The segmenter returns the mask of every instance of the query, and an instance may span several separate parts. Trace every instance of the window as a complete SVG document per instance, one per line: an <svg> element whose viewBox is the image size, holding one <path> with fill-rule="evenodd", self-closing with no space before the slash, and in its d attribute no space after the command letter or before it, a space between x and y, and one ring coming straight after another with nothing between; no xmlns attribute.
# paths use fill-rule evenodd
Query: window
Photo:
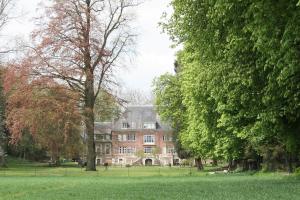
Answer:
<svg viewBox="0 0 300 200"><path fill-rule="evenodd" d="M143 124L143 128L146 129L155 129L156 127L155 123L151 123L147 122Z"/></svg>
<svg viewBox="0 0 300 200"><path fill-rule="evenodd" d="M134 147L128 147L127 149L127 153L130 154L134 154L136 152L136 148Z"/></svg>
<svg viewBox="0 0 300 200"><path fill-rule="evenodd" d="M153 148L151 147L144 147L144 153L152 153Z"/></svg>
<svg viewBox="0 0 300 200"><path fill-rule="evenodd" d="M175 149L173 148L167 148L167 153L170 154L175 153Z"/></svg>
<svg viewBox="0 0 300 200"><path fill-rule="evenodd" d="M119 134L118 137L118 141L122 141L122 135Z"/></svg>
<svg viewBox="0 0 300 200"><path fill-rule="evenodd" d="M163 135L163 141L167 141L168 139L167 135Z"/></svg>
<svg viewBox="0 0 300 200"><path fill-rule="evenodd" d="M105 137L106 140L111 140L111 138L110 134L106 134Z"/></svg>
<svg viewBox="0 0 300 200"><path fill-rule="evenodd" d="M135 141L135 134L128 134L127 136L127 140L130 141Z"/></svg>
<svg viewBox="0 0 300 200"><path fill-rule="evenodd" d="M125 134L123 135L122 136L122 141L127 141L127 135Z"/></svg>
<svg viewBox="0 0 300 200"><path fill-rule="evenodd" d="M122 154L126 154L127 152L127 147L122 147Z"/></svg>
<svg viewBox="0 0 300 200"><path fill-rule="evenodd" d="M129 127L129 123L127 122L123 122L122 125L123 130L124 129L128 129Z"/></svg>
<svg viewBox="0 0 300 200"><path fill-rule="evenodd" d="M173 138L171 137L173 136L163 135L163 141L172 141Z"/></svg>
<svg viewBox="0 0 300 200"><path fill-rule="evenodd" d="M165 154L166 154L167 150L166 149L168 148L164 147L163 146L163 150L162 153Z"/></svg>
<svg viewBox="0 0 300 200"><path fill-rule="evenodd" d="M135 134L122 134L124 135L119 134L118 137L118 141L135 141L136 139Z"/></svg>
<svg viewBox="0 0 300 200"><path fill-rule="evenodd" d="M136 148L134 147L119 147L119 154L134 154L136 152Z"/></svg>
<svg viewBox="0 0 300 200"><path fill-rule="evenodd" d="M127 148L125 147L119 147L119 154L125 154L127 150Z"/></svg>
<svg viewBox="0 0 300 200"><path fill-rule="evenodd" d="M96 140L103 140L104 138L105 137L101 134L96 134Z"/></svg>
<svg viewBox="0 0 300 200"><path fill-rule="evenodd" d="M153 135L144 135L144 143L149 144L154 144L155 140L155 136Z"/></svg>
<svg viewBox="0 0 300 200"><path fill-rule="evenodd" d="M111 145L110 144L106 144L105 147L105 154L111 154L111 150L109 149L111 149Z"/></svg>
<svg viewBox="0 0 300 200"><path fill-rule="evenodd" d="M136 127L136 123L134 122L132 122L131 127L133 129L137 128Z"/></svg>
<svg viewBox="0 0 300 200"><path fill-rule="evenodd" d="M102 144L99 144L96 148L96 152L101 154L102 152Z"/></svg>

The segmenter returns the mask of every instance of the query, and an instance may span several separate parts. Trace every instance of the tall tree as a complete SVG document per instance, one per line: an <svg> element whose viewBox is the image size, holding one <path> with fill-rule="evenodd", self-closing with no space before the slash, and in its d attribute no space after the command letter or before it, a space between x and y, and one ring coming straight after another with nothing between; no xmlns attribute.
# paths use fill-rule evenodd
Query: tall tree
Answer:
<svg viewBox="0 0 300 200"><path fill-rule="evenodd" d="M166 73L155 79L153 83L153 90L155 97L155 101L156 109L160 116L163 121L170 124L174 131L174 135L173 139L175 143L176 152L180 158L186 158L192 156L190 151L186 151L182 145L182 141L179 135L185 130L186 126L186 108L182 102L183 98L181 90L181 85L180 81L179 74L175 75L169 74L171 73Z"/></svg>
<svg viewBox="0 0 300 200"><path fill-rule="evenodd" d="M68 85L70 89L80 94L82 101L82 107L87 137L87 170L96 171L95 160L94 121L94 111L95 101L101 89L109 90L116 81L112 75L116 67L121 65L120 59L122 55L129 52L131 47L134 42L135 34L130 23L134 18L132 7L137 6L138 2L134 0L72 0L68 1L54 0L52 5L46 7L46 16L41 17L40 23L38 23L39 29L33 33L33 45L31 55L31 65L35 75L52 78Z"/></svg>
<svg viewBox="0 0 300 200"><path fill-rule="evenodd" d="M184 0L173 0L171 4L174 9L174 13L163 26L175 42L184 43L184 50L182 69L182 82L183 101L187 109L189 120L185 139L191 137L192 141L198 141L199 152L204 150L207 144L212 144L218 153L223 148L227 149L228 156L233 153L231 157L246 158L247 149L232 148L235 147L248 145L262 156L261 147L265 146L269 147L280 146L287 152L287 159L290 164L299 149L299 101L300 97L299 84L300 59L299 40L300 23L299 19L300 9L298 0L289 1L281 0L274 4L273 0L261 1L252 1L248 0L236 2L198 0L194 1ZM208 154L212 152L208 151L203 153ZM222 145L224 141L226 145Z"/></svg>

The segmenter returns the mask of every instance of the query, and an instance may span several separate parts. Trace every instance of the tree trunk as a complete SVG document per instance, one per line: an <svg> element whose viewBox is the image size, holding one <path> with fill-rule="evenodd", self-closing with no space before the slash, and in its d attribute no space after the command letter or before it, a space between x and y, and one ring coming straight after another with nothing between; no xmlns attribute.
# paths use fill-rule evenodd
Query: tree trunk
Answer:
<svg viewBox="0 0 300 200"><path fill-rule="evenodd" d="M95 162L96 158L95 150L94 131L94 81L92 72L88 72L87 79L85 85L85 99L84 112L86 130L87 138L87 163L86 170L89 171L96 171L96 166Z"/></svg>
<svg viewBox="0 0 300 200"><path fill-rule="evenodd" d="M94 105L95 101L94 78L94 70L91 64L91 56L90 43L91 13L90 4L91 4L90 0L86 0L86 14L85 12L86 18L86 28L83 32L84 48L84 61L86 78L84 90L85 103L84 108L84 113L87 138L87 162L86 171L96 171L96 162L95 164L96 158L95 148L94 133Z"/></svg>
<svg viewBox="0 0 300 200"><path fill-rule="evenodd" d="M213 159L212 166L218 166L218 162L217 159Z"/></svg>
<svg viewBox="0 0 300 200"><path fill-rule="evenodd" d="M236 160L230 159L229 160L228 167L228 171L231 171L236 169L237 165L237 164Z"/></svg>
<svg viewBox="0 0 300 200"><path fill-rule="evenodd" d="M86 119L85 122L86 126L87 140L87 163L86 170L89 171L95 171L96 169L95 161L96 157L95 152L94 132L94 121L90 119Z"/></svg>
<svg viewBox="0 0 300 200"><path fill-rule="evenodd" d="M6 162L4 156L1 156L0 154L0 167L6 167Z"/></svg>
<svg viewBox="0 0 300 200"><path fill-rule="evenodd" d="M288 173L293 173L293 167L292 163L293 161L292 157L292 153L288 152L287 155L288 153L288 160L287 158L288 164Z"/></svg>
<svg viewBox="0 0 300 200"><path fill-rule="evenodd" d="M0 145L0 167L6 167L5 153L1 146ZM0 144L1 145L1 142Z"/></svg>
<svg viewBox="0 0 300 200"><path fill-rule="evenodd" d="M197 167L198 172L199 171L204 169L203 166L202 161L200 157L196 158L195 159L196 165Z"/></svg>

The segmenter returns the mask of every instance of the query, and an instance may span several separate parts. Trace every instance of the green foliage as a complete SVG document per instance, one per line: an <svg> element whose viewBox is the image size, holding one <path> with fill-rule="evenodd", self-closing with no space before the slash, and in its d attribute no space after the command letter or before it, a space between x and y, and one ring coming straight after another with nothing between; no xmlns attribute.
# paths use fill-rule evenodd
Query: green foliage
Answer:
<svg viewBox="0 0 300 200"><path fill-rule="evenodd" d="M184 125L184 113L185 109L182 103L182 97L180 89L180 84L179 79L177 76L167 73L154 80L154 93L156 97L155 99L155 103L157 106L157 110L159 113L162 120L169 122L171 126L177 130L183 129Z"/></svg>
<svg viewBox="0 0 300 200"><path fill-rule="evenodd" d="M45 160L49 159L47 155L47 152L45 146L44 148L36 141L34 139L30 132L27 130L23 130L22 137L18 143L14 144L10 144L8 148L8 154L11 156L13 156L21 158L24 160L42 161ZM12 163L7 163L10 164Z"/></svg>
<svg viewBox="0 0 300 200"><path fill-rule="evenodd" d="M119 104L116 98L112 95L105 91L101 90L98 95L95 101L94 114L95 112L95 121L103 122L110 121L115 118L119 117L121 112Z"/></svg>
<svg viewBox="0 0 300 200"><path fill-rule="evenodd" d="M174 136L173 134L176 150L180 158L186 158L190 156L190 152L186 151L182 146L179 134L184 130L186 126L185 121L186 117L185 114L186 109L182 102L183 98L181 90L181 85L179 76L167 73L154 80L153 86L154 86L155 101L156 109L163 121L169 123L174 130ZM176 66L179 67L181 66Z"/></svg>
<svg viewBox="0 0 300 200"><path fill-rule="evenodd" d="M183 43L184 48L178 56L178 61L180 65L178 80L182 103L185 109L182 115L186 126L181 132L181 139L184 146L197 153L202 157L219 157L229 159L244 159L248 156L247 149L251 149L252 157L257 158L265 153L261 147L280 147L294 158L300 147L300 47L300 9L298 0L289 1L281 0L275 3L271 0L263 1L252 1L248 0L232 2L215 0L211 1L199 0L173 0L171 4L175 12L162 25L164 29L176 43Z"/></svg>
<svg viewBox="0 0 300 200"><path fill-rule="evenodd" d="M295 174L298 176L300 176L300 167L299 167L295 169Z"/></svg>

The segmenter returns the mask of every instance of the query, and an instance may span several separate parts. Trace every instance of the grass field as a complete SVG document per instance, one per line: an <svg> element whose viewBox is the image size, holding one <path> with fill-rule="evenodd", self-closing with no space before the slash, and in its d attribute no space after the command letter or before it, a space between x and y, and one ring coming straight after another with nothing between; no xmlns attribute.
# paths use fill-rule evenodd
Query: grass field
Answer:
<svg viewBox="0 0 300 200"><path fill-rule="evenodd" d="M68 165L60 168L51 168L35 163L12 163L7 170L0 170L0 200L21 200L26 199L30 200L45 199L57 200L102 199L128 199L132 200L139 199L204 199L225 200L229 199L246 200L267 200L300 199L300 178L295 176L287 176L283 174L252 174L248 173L234 174L220 174L210 175L206 172L197 172L188 168L150 167L123 168L113 167L106 170L102 167L96 172L86 172L72 165Z"/></svg>

